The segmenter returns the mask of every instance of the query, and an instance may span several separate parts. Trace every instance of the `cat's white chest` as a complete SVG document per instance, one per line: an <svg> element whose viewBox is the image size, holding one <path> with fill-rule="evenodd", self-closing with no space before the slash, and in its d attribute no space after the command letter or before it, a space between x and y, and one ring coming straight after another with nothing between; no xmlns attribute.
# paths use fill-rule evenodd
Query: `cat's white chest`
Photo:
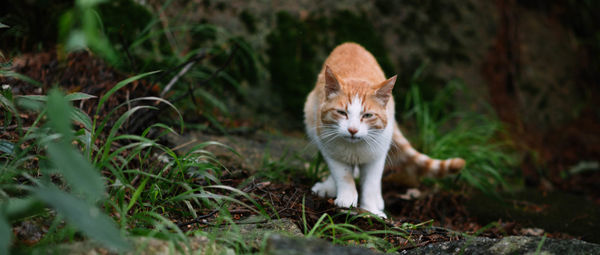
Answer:
<svg viewBox="0 0 600 255"><path fill-rule="evenodd" d="M321 151L328 156L339 161L354 165L358 165L370 162L382 156L386 156L391 142L391 133L384 132L378 137L373 140L367 141L361 141L353 143L341 138L333 140L326 144L320 144Z"/></svg>

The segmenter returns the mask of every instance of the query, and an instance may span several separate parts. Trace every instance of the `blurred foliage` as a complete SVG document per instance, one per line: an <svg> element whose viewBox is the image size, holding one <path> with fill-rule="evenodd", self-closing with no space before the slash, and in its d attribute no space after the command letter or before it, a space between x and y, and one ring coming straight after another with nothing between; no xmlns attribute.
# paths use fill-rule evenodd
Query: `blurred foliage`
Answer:
<svg viewBox="0 0 600 255"><path fill-rule="evenodd" d="M422 66L418 72L414 74L409 91L405 98L402 113L402 119L407 123L409 139L415 148L434 158L442 158L461 157L467 162L466 166L458 175L460 179L465 181L469 186L474 187L489 195L497 195L497 191L504 190L509 190L516 185L520 185L518 174L515 170L518 162L514 156L507 141L502 137L503 131L501 122L495 117L492 109L488 106L485 112L481 113L460 111L456 109L455 93L464 89L462 82L454 80L447 83L445 87L431 99L424 98L421 91L426 86L419 78L420 73L426 67ZM453 175L449 177L437 180L431 179L427 182L436 182L447 188L457 188L461 186L453 181ZM517 179L517 183L512 182Z"/></svg>
<svg viewBox="0 0 600 255"><path fill-rule="evenodd" d="M436 92L442 89L449 80L447 77L441 77L439 72L433 69L443 66L455 66L463 64L469 64L471 60L467 54L468 50L461 41L461 37L471 38L474 31L463 31L455 27L462 19L460 8L473 9L472 3L468 1L461 2L438 0L413 1L376 0L375 5L380 13L385 16L394 17L393 21L401 24L393 28L393 32L385 36L395 36L400 44L395 47L410 48L396 60L397 65L395 70L398 75L395 91L397 98L403 99L409 91L414 73L420 72L419 80L428 85L421 89L421 94L428 100L432 99ZM429 64L428 70L419 70L423 64Z"/></svg>
<svg viewBox="0 0 600 255"><path fill-rule="evenodd" d="M344 42L351 41L361 44L374 55L388 76L392 75L394 69L386 54L381 35L377 34L365 14L355 14L349 11L334 12L331 17L311 16L302 20L286 12L277 13L277 25L267 38L269 45L267 52L268 60L267 67L271 75L272 90L279 96L284 110L292 115L293 119L302 119L302 111L306 95L314 88L317 75L321 69L324 58L334 47ZM302 122L297 122L298 126Z"/></svg>
<svg viewBox="0 0 600 255"><path fill-rule="evenodd" d="M50 50L58 45L57 50L66 52L88 49L103 58L113 66L124 72L147 72L155 70L163 70L164 74L150 78L152 82L165 85L173 81L173 88L166 92L165 97L173 99L183 112L187 122L200 123L203 128L214 128L223 133L231 126L235 127L233 117L240 118L245 112L232 107L238 102L244 102L249 89L249 84L256 83L262 78L258 70L258 58L255 52L243 38L237 37L214 25L203 23L196 24L170 25L158 14L168 7L171 2L165 2L155 14L146 6L139 5L132 0L96 1L64 1L53 4L47 1L38 0L21 2L15 1L0 13L0 22L9 28L0 28L0 43L8 49L22 52ZM192 67L176 79L172 79L190 62ZM37 45L29 44L33 40Z"/></svg>
<svg viewBox="0 0 600 255"><path fill-rule="evenodd" d="M71 127L71 123L76 122L83 123L88 129L91 123L90 119L78 109L71 107L70 101L84 100L92 97L78 92L65 96L58 90L54 89L46 96L27 96L11 97L1 96L0 105L8 110L17 118L22 108L39 112L36 123L44 118L48 120L40 127L30 126L27 131L16 144L3 140L3 144L10 144L11 152L1 154L0 188L2 195L0 206L0 217L2 222L16 222L35 215L44 214L44 207L52 207L71 225L86 235L106 245L120 250L127 249L129 246L110 217L103 213L97 205L106 199L104 181L100 174L87 157L72 145L75 141L85 144L86 132L74 132ZM31 167L32 161L39 163L38 175L27 169ZM12 236L12 229L3 227L0 231L2 236ZM62 185L52 180L51 175L62 175ZM1 244L2 254L8 254L8 245ZM40 177L39 170L43 173ZM64 191L60 187L70 192Z"/></svg>
<svg viewBox="0 0 600 255"><path fill-rule="evenodd" d="M116 43L124 45L128 45L135 41L141 32L149 25L153 18L153 16L147 8L136 3L132 0L109 0L98 5L98 14L102 20L104 32L108 38L112 43Z"/></svg>
<svg viewBox="0 0 600 255"><path fill-rule="evenodd" d="M59 19L63 12L72 7L74 0L35 0L31 1L9 0L2 3L2 8L0 8L0 22L8 26L8 28L0 29L0 49L10 51L24 51L41 50L54 47L58 39L57 29L59 23Z"/></svg>
<svg viewBox="0 0 600 255"><path fill-rule="evenodd" d="M600 58L596 57L600 55L600 15L597 14L600 9L600 1L588 0L517 0L518 3L527 8L547 14L549 17L557 19L561 24L573 32L577 39L577 43L583 46L585 53L578 56L582 63L578 67L578 73L574 78L581 80L586 83L596 84L600 79L600 74L598 71L600 68ZM592 95L589 90L598 91L599 86L589 86L581 85L579 89L585 91L581 93L591 101L596 100L588 97ZM600 114L599 110L596 114Z"/></svg>
<svg viewBox="0 0 600 255"><path fill-rule="evenodd" d="M137 75L121 81L99 99L95 115L102 114L103 118L91 118L79 109L71 106L73 101L87 100L95 97L82 93L75 93L64 96L58 89L52 89L48 95L22 95L14 96L5 90L0 97L0 107L3 112L10 112L14 119L8 121L20 123L23 116L35 117L35 122L26 128L19 125L17 131L24 134L12 140L0 140L0 254L9 254L9 250L35 252L54 250L55 244L80 239L79 233L103 244L121 251L128 249L129 245L121 235L128 233L173 241L174 246L189 245L186 236L169 218L197 218L196 210L215 210L219 213L214 222L232 224L233 220L228 208L233 204L240 204L259 214L269 217L264 208L245 193L232 187L218 185L223 166L213 154L204 149L208 146L221 146L230 150L227 146L214 142L199 143L187 152L180 155L153 139L147 137L151 130L162 130L161 135L175 131L160 122L147 127L140 135L123 134L118 132L126 121L136 112L145 109L158 109L154 106L138 105L128 109L133 102L142 101L161 102L174 109L168 101L154 97L136 98L123 103L106 113L99 112L109 98L127 85L157 72L150 72ZM40 218L53 223L33 247L23 247L20 240L13 243L11 224L18 224ZM248 205L238 200L236 196L245 197L254 204ZM244 244L235 247L241 252L248 252L249 248ZM117 115L119 108L127 108L127 112ZM224 232L237 235L235 228ZM117 118L113 125L109 125L107 120ZM47 207L54 209L58 214L47 211Z"/></svg>

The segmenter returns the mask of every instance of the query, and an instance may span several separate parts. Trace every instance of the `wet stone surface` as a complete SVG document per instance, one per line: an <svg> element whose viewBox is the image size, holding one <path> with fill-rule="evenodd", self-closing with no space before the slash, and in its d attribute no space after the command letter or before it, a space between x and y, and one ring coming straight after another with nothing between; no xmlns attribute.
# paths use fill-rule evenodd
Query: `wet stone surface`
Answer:
<svg viewBox="0 0 600 255"><path fill-rule="evenodd" d="M456 241L435 243L409 250L402 251L401 254L417 255L426 254L437 254L441 255L460 254L492 254L496 255L513 254L600 254L600 245L577 240L560 240L548 238L544 240L540 237L522 236L509 236L501 239L497 239L481 237L468 238Z"/></svg>
<svg viewBox="0 0 600 255"><path fill-rule="evenodd" d="M321 239L305 239L285 237L280 235L271 235L268 239L265 254L274 255L299 255L303 254L322 255L333 255L337 254L358 255L382 254L366 248L353 246L340 246L331 244L331 243Z"/></svg>

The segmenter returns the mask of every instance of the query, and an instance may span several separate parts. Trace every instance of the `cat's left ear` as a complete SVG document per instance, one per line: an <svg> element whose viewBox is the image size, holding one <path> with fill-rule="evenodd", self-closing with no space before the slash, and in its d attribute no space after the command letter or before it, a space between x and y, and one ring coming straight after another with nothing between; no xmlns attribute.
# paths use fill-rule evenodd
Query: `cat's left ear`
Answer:
<svg viewBox="0 0 600 255"><path fill-rule="evenodd" d="M340 92L341 88L338 78L336 76L328 65L326 65L325 70L325 86L326 98L329 99L333 98L335 96Z"/></svg>
<svg viewBox="0 0 600 255"><path fill-rule="evenodd" d="M375 93L375 97L383 104L381 105L386 105L389 100L392 96L392 91L394 87L396 81L397 75L394 75L394 76L383 82L378 86L376 91Z"/></svg>

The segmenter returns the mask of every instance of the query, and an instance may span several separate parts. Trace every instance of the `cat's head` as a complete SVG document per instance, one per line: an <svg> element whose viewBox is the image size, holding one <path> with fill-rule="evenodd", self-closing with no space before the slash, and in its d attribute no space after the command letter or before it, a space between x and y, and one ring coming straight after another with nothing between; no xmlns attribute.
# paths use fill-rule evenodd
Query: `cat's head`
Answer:
<svg viewBox="0 0 600 255"><path fill-rule="evenodd" d="M369 136L381 131L387 126L388 118L386 107L392 95L392 90L396 80L396 75L378 84L369 84L369 82L362 80L342 80L338 78L330 68L326 65L325 76L325 101L321 108L321 121L326 130L336 136L340 136L350 142L357 142L368 138Z"/></svg>

